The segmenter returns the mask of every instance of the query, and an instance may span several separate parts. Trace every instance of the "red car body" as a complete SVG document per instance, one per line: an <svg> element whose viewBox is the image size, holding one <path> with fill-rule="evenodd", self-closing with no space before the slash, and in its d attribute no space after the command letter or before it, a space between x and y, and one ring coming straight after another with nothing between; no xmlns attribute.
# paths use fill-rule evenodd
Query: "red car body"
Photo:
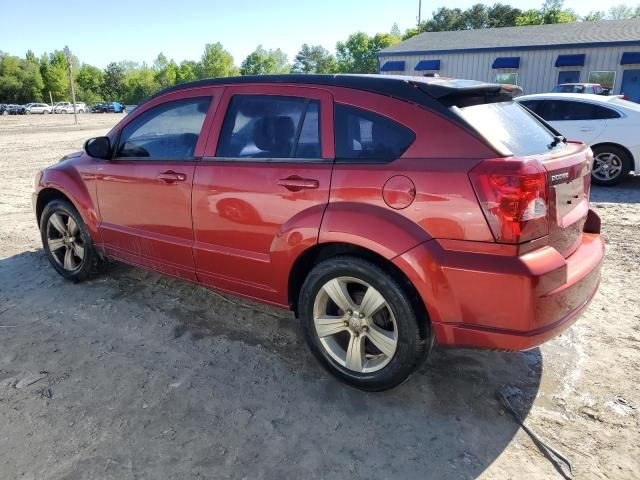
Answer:
<svg viewBox="0 0 640 480"><path fill-rule="evenodd" d="M591 153L585 145L570 143L558 150L519 160L545 166L542 178L548 195L545 225L530 241L500 241L492 227L489 210L482 210L481 178L486 165L501 165L514 160L447 113L448 108L428 108L411 98L422 85L438 85L439 79L416 79L416 85L401 79L285 76L256 79L205 81L164 91L134 110L107 135L114 143L122 129L144 112L167 101L207 95L212 98L191 162L97 159L80 152L43 171L37 180L33 203L39 218L47 200L66 197L81 215L100 254L220 290L286 308L295 308L298 292L313 259L339 251L360 252L377 261L391 263L412 283L427 313L436 342L441 345L520 350L535 347L570 326L596 293L604 251L599 219L588 207ZM216 157L216 149L230 98L240 94L298 96L319 101L322 158L311 162L230 161ZM334 105L351 105L390 118L415 132L415 139L399 159L386 163L363 164L335 161Z"/></svg>

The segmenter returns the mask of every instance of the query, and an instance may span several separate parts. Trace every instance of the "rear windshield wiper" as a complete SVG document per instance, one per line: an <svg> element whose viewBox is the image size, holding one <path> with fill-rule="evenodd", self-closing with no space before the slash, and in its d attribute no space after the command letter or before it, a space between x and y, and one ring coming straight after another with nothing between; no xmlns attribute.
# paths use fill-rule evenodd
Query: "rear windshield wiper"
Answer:
<svg viewBox="0 0 640 480"><path fill-rule="evenodd" d="M560 142L566 143L567 141L565 137L561 135L555 135L553 140L552 141L548 146L547 144L548 149L550 150L557 146Z"/></svg>

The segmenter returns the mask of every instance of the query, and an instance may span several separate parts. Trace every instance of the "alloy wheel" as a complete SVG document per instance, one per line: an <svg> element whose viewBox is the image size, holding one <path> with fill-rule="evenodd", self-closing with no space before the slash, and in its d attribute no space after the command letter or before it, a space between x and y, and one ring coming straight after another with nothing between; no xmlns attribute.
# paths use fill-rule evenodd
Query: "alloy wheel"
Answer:
<svg viewBox="0 0 640 480"><path fill-rule="evenodd" d="M623 166L622 160L617 154L606 152L598 154L594 157L594 167L592 173L593 176L602 181L609 181L615 178L621 174Z"/></svg>
<svg viewBox="0 0 640 480"><path fill-rule="evenodd" d="M47 223L46 231L47 245L52 256L58 265L69 272L78 270L82 265L85 255L85 249L80 230L75 220L69 215L61 211L57 211L50 216Z"/></svg>
<svg viewBox="0 0 640 480"><path fill-rule="evenodd" d="M325 352L339 364L353 372L362 373L371 373L382 369L392 360L398 345L398 329L395 317L388 303L380 293L365 281L351 277L337 277L326 282L316 295L313 311L313 319L316 333Z"/></svg>

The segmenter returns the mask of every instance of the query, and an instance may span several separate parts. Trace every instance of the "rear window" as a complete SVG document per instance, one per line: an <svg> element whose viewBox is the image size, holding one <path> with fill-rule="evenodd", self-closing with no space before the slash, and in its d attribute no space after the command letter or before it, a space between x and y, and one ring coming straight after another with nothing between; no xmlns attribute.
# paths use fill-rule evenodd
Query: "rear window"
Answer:
<svg viewBox="0 0 640 480"><path fill-rule="evenodd" d="M466 107L459 109L461 116L480 134L500 150L507 150L518 156L525 156L546 153L551 149L561 147L562 143L552 147L555 135L523 107L514 102L500 102Z"/></svg>

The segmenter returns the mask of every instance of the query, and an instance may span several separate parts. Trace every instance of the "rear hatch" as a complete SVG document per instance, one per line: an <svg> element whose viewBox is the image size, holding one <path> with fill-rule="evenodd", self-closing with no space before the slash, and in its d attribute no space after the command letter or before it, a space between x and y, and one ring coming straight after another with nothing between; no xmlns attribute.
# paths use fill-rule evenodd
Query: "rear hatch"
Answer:
<svg viewBox="0 0 640 480"><path fill-rule="evenodd" d="M483 162L469 174L497 243L522 243L548 235L548 243L567 258L579 246L588 212L592 157L591 150L582 143L567 142L557 131L519 104L506 100L502 94L493 102L485 97L484 102L473 104L465 99L460 108L454 104L450 106L467 124L499 153L501 157ZM505 217L510 230L505 234ZM497 195L490 190L498 190Z"/></svg>
<svg viewBox="0 0 640 480"><path fill-rule="evenodd" d="M549 243L566 258L577 249L580 243L589 208L589 198L592 158L591 150L583 144L570 142L565 148L553 155L548 155L540 160L547 173L548 189L549 195L548 199Z"/></svg>

